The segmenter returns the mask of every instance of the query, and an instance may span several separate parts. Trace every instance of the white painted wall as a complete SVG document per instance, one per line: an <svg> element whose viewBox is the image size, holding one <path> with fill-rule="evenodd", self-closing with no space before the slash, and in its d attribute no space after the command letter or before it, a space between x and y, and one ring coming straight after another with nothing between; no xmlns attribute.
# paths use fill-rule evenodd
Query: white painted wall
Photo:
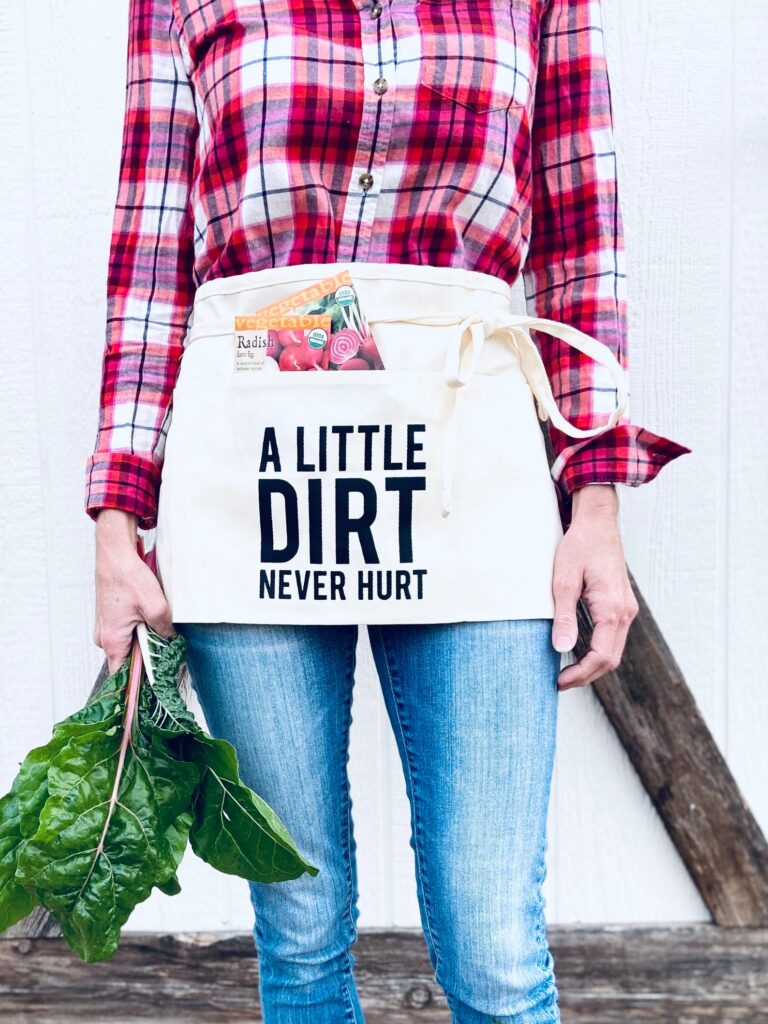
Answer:
<svg viewBox="0 0 768 1024"><path fill-rule="evenodd" d="M622 490L622 518L629 563L690 682L710 726L764 828L768 829L768 789L764 751L768 712L763 653L768 546L764 526L768 495L762 408L768 377L768 341L763 310L768 302L762 245L768 231L768 142L767 65L759 43L768 35L768 10L762 0L692 2L604 0L630 275L633 417L695 449L642 489ZM47 739L51 724L80 705L103 660L93 642L93 528L83 511L83 463L94 441L103 328L106 260L119 152L123 96L125 3L39 2L0 4L0 355L2 463L0 470L0 581L4 665L0 694L0 792L5 792L25 751ZM705 920L706 912L589 689L562 695L546 895L550 922ZM360 643L350 767L360 863L361 925L419 925L404 783L364 634ZM183 896L150 899L134 916L130 927L156 929L248 928L251 921L245 886L217 875L190 856L182 868Z"/></svg>

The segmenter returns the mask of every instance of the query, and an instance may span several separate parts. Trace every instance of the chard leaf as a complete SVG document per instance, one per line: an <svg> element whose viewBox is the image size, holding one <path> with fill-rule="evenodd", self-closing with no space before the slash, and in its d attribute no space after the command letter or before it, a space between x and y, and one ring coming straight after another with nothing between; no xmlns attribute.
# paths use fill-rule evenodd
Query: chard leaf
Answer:
<svg viewBox="0 0 768 1024"><path fill-rule="evenodd" d="M168 736L179 736L200 731L200 727L179 691L178 679L186 647L186 639L180 634L169 641L161 637L147 626L146 631L138 629L148 685L142 690L142 725L145 730Z"/></svg>
<svg viewBox="0 0 768 1024"><path fill-rule="evenodd" d="M180 894L182 889L175 872L166 882L156 882L155 885L158 890L169 896L174 896Z"/></svg>
<svg viewBox="0 0 768 1024"><path fill-rule="evenodd" d="M9 794L0 801L0 931L27 915L38 902L54 915L70 948L87 963L107 959L116 951L121 930L136 905L148 897L154 886L171 895L181 891L176 873L189 841L197 854L219 870L255 881L276 882L319 870L301 857L289 833L274 811L240 779L236 753L230 743L210 737L199 725L180 692L178 681L186 643L182 635L168 641L140 622L131 655L80 710L55 726L50 742L29 752Z"/></svg>
<svg viewBox="0 0 768 1024"><path fill-rule="evenodd" d="M194 817L191 811L185 811L166 829L166 840L169 845L177 871L188 845L189 833ZM175 872L167 882L156 883L157 887L167 895L176 895L182 891Z"/></svg>
<svg viewBox="0 0 768 1024"><path fill-rule="evenodd" d="M201 770L196 764L175 759L171 754L167 745L155 740L147 746L137 745L132 752L140 771L144 773L146 785L151 789L158 816L158 833L154 839L155 849L158 859L158 865L155 876L155 883L162 886L173 878L186 848L193 816L189 808L201 777Z"/></svg>
<svg viewBox="0 0 768 1024"><path fill-rule="evenodd" d="M48 798L48 772L51 760L62 750L73 736L106 730L119 724L122 696L128 677L127 662L108 678L83 708L54 726L51 740L46 744L32 749L25 758L9 793L0 800L0 933L32 911L38 902L34 890L23 887L16 877L19 857L27 839L38 830L40 814Z"/></svg>
<svg viewBox="0 0 768 1024"><path fill-rule="evenodd" d="M169 884L178 865L166 831L188 806L201 774L196 765L178 762L162 739L155 742L143 734L136 719L143 670L138 644L134 643L124 696L125 710L119 726L95 729L85 722L73 723L74 733L50 760L47 776L48 797L39 817L39 826L19 854L16 876L56 918L68 943L83 960L91 962L112 956L117 947L121 930L135 906L147 898L155 884ZM102 688L95 702L116 699L119 686Z"/></svg>
<svg viewBox="0 0 768 1024"><path fill-rule="evenodd" d="M91 734L99 735L111 728L118 727L121 715L118 712L103 722L92 723L80 722L71 723L67 720L56 727L53 738L46 744L30 751L20 767L18 778L18 794L22 835L28 837L38 830L40 814L49 795L48 776L51 760L62 751L71 738Z"/></svg>
<svg viewBox="0 0 768 1024"><path fill-rule="evenodd" d="M125 693L129 680L129 669L131 661L129 656L114 673L105 680L100 688L90 697L82 708L61 722L54 726L53 735L58 735L59 731L73 725L82 725L102 723L111 718L118 712L125 700Z"/></svg>
<svg viewBox="0 0 768 1024"><path fill-rule="evenodd" d="M148 897L155 882L168 882L176 871L176 861L165 831L190 801L199 772L193 767L171 762L164 750L130 750L118 779L122 736L93 733L73 738L51 762L49 773L49 797L41 814L39 830L28 840L18 859L17 881L29 888L56 917L70 946L87 962L104 959L116 950L121 930L135 906ZM112 797L116 781L120 782L114 802Z"/></svg>
<svg viewBox="0 0 768 1024"><path fill-rule="evenodd" d="M21 764L18 776L18 795L22 834L27 837L37 831L40 813L48 796L48 771L51 761L64 747L71 738L94 732L102 732L120 726L123 710L123 696L128 676L127 661L123 666L107 679L97 693L79 710L54 726L51 739L45 745L32 749Z"/></svg>
<svg viewBox="0 0 768 1024"><path fill-rule="evenodd" d="M195 818L189 837L194 852L217 869L253 881L275 882L297 877L307 871L315 876L319 870L302 858L289 833L272 808L241 781L235 749L227 741L212 738L199 725L179 692L177 680L186 645L181 634L169 642L147 628L145 633L140 626L139 633L149 684L144 690L143 727L156 734L179 737L181 757L198 765L202 777L194 799Z"/></svg>
<svg viewBox="0 0 768 1024"><path fill-rule="evenodd" d="M218 870L258 882L277 882L297 877L306 872L317 876L319 869L305 860L298 851L289 832L269 805L240 780L236 751L227 741L210 737L202 731L188 739L186 748L189 757L199 765L204 774L195 798L195 820L190 833L190 842L195 853Z"/></svg>
<svg viewBox="0 0 768 1024"><path fill-rule="evenodd" d="M20 825L20 819L17 794L17 782L15 781L10 792L0 800L0 933L31 913L37 903L34 896L18 884L15 877L19 851L23 841Z"/></svg>
<svg viewBox="0 0 768 1024"><path fill-rule="evenodd" d="M152 794L135 762L129 762L122 777L117 801L113 804L110 799L120 754L120 736L93 735L73 740L52 760L49 772L50 795L41 814L38 831L28 841L19 857L17 880L34 891L41 903L55 915L69 944L88 963L112 954L117 946L119 932L134 906L150 894L157 864L152 839L158 828L156 808L152 806Z"/></svg>

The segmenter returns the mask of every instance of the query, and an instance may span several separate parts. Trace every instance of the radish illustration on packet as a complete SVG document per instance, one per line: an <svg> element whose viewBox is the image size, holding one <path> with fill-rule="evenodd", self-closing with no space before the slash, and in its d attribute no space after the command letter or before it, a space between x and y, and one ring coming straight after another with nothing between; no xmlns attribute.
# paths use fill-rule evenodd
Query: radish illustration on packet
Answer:
<svg viewBox="0 0 768 1024"><path fill-rule="evenodd" d="M287 297L245 316L235 317L235 371L354 370L384 370L383 360L362 310L349 271L345 270L333 276L316 282Z"/></svg>

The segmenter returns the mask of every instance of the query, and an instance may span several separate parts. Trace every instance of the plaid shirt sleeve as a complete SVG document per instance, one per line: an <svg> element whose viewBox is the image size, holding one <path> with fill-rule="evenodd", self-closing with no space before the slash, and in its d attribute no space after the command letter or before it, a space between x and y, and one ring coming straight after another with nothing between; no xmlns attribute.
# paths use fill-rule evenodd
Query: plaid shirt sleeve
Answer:
<svg viewBox="0 0 768 1024"><path fill-rule="evenodd" d="M94 520L102 507L115 507L137 514L140 528L149 529L156 525L156 505L173 388L183 352L183 340L193 299L194 239L188 204L198 125L192 89L189 82L174 13L168 0L130 0L126 99L121 162L107 277L107 330L103 357L98 431L95 448L86 466L86 511Z"/></svg>
<svg viewBox="0 0 768 1024"><path fill-rule="evenodd" d="M544 0L540 39L540 52L532 130L533 190L531 240L523 273L528 313L575 325L609 347L627 371L627 313L623 228L618 198L611 101L599 0ZM631 422L628 409L612 429L595 438L576 440L548 424L554 459L552 470L565 522L570 520L573 491L587 484L618 483L635 486L652 480L664 465L690 449ZM567 419L580 428L591 428L605 421L615 405L617 394L607 371L585 355L542 332L534 331L559 407Z"/></svg>

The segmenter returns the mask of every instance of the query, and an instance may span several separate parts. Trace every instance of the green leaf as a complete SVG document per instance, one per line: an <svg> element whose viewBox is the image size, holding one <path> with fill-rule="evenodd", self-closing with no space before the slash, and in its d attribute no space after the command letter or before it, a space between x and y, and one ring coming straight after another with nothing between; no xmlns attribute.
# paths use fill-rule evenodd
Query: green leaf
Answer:
<svg viewBox="0 0 768 1024"><path fill-rule="evenodd" d="M146 633L140 633L148 684L143 687L141 695L142 727L145 731L167 736L179 736L200 731L198 724L179 691L178 681L186 648L186 639L180 634L169 641L161 637L150 627L146 627Z"/></svg>
<svg viewBox="0 0 768 1024"><path fill-rule="evenodd" d="M176 874L174 873L167 881L155 883L155 887L166 895L173 896L180 894L182 890Z"/></svg>
<svg viewBox="0 0 768 1024"><path fill-rule="evenodd" d="M177 871L182 860L188 844L189 834L194 818L192 811L185 811L166 829L166 840L171 850L175 865ZM167 895L176 895L182 891L175 873L167 882L156 883L157 887Z"/></svg>
<svg viewBox="0 0 768 1024"><path fill-rule="evenodd" d="M130 658L127 658L114 673L105 680L99 690L90 697L82 708L55 726L52 734L56 736L60 730L70 725L102 723L114 716L122 707L129 676Z"/></svg>
<svg viewBox="0 0 768 1024"><path fill-rule="evenodd" d="M54 914L69 945L87 962L105 959L116 951L121 930L135 906L148 897L155 882L168 883L175 873L176 861L165 831L189 803L200 773L196 766L173 761L163 749L154 747L128 748L123 773L117 776L122 736L117 731L113 735L90 733L73 737L51 761L48 776L49 797L41 813L38 831L28 840L18 859L17 881L34 891L39 901ZM119 787L113 800L116 779Z"/></svg>
<svg viewBox="0 0 768 1024"><path fill-rule="evenodd" d="M0 801L0 931L29 913L38 902L54 915L70 948L87 963L108 958L116 951L122 927L132 911L155 887L171 895L181 891L176 874L189 841L196 853L219 870L256 881L277 882L319 870L301 857L289 833L274 811L240 779L236 754L230 743L210 737L198 724L178 689L186 642L181 635L168 642L141 622L136 629L142 660L135 651L80 710L55 726L49 743L28 752L9 794Z"/></svg>
<svg viewBox="0 0 768 1024"><path fill-rule="evenodd" d="M240 780L236 752L229 742L201 733L187 740L188 755L203 769L203 776L195 798L195 820L189 837L194 853L219 870L258 882L277 882L297 877L306 872L317 876L319 869L305 860L298 851L288 831L272 808Z"/></svg>
<svg viewBox="0 0 768 1024"><path fill-rule="evenodd" d="M18 884L15 877L19 851L23 843L23 838L20 827L20 819L16 787L18 782L15 781L10 792L0 800L0 932L4 931L29 914L37 904L34 896Z"/></svg>
<svg viewBox="0 0 768 1024"><path fill-rule="evenodd" d="M33 834L38 828L40 814L49 794L48 773L52 759L59 754L72 738L91 734L100 735L110 728L119 724L120 711L101 722L74 721L66 720L55 727L53 738L46 744L30 751L21 765L18 776L18 794L22 834L27 837Z"/></svg>

